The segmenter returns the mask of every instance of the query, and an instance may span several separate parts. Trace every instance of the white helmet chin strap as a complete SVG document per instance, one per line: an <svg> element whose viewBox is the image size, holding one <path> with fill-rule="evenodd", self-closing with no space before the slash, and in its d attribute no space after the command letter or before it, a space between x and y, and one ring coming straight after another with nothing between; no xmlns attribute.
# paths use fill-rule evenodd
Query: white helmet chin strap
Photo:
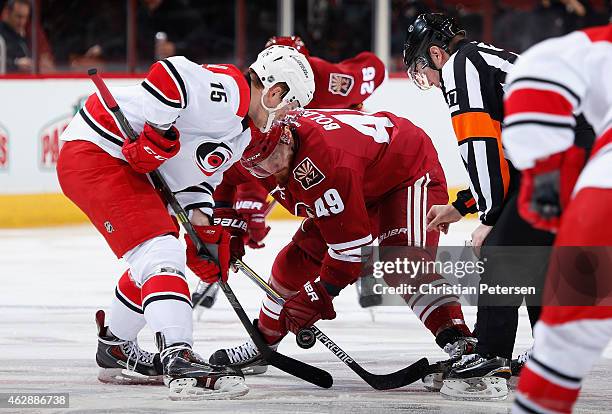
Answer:
<svg viewBox="0 0 612 414"><path fill-rule="evenodd" d="M266 133L270 130L274 121L276 117L276 113L283 108L289 104L289 102L281 101L276 107L272 108L268 107L264 102L264 98L269 90L271 88L264 88L261 97L261 104L264 109L268 112L268 116L264 128L260 131Z"/></svg>

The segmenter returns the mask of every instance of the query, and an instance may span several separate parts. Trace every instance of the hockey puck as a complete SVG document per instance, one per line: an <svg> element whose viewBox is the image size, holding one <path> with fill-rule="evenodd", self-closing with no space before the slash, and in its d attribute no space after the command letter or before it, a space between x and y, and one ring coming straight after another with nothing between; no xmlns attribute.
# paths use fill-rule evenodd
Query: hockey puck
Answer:
<svg viewBox="0 0 612 414"><path fill-rule="evenodd" d="M299 347L306 349L312 348L316 342L316 337L314 333L311 329L305 328L297 333L296 337L296 341Z"/></svg>

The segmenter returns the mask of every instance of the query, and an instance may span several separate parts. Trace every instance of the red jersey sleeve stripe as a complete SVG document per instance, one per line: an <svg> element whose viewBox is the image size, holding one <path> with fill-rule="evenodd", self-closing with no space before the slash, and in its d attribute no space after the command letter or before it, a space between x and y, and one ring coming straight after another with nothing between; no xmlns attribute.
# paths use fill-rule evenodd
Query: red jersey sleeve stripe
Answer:
<svg viewBox="0 0 612 414"><path fill-rule="evenodd" d="M609 24L604 26L595 27L583 30L583 31L589 38L593 42L597 42L601 41L606 42L612 42L612 25Z"/></svg>
<svg viewBox="0 0 612 414"><path fill-rule="evenodd" d="M572 116L573 106L564 96L554 91L548 90L541 90L529 88L513 90L505 102L505 116L509 116L521 113L542 113L561 116Z"/></svg>
<svg viewBox="0 0 612 414"><path fill-rule="evenodd" d="M116 121L111 112L107 109L99 98L97 94L93 93L86 101L84 107L80 112L90 127L91 127L99 134L110 141L118 145L122 145L124 138L122 133L118 126Z"/></svg>
<svg viewBox="0 0 612 414"><path fill-rule="evenodd" d="M172 63L168 59L154 63L142 84L143 88L161 102L168 106L181 109L186 107L186 91L184 83L180 75Z"/></svg>

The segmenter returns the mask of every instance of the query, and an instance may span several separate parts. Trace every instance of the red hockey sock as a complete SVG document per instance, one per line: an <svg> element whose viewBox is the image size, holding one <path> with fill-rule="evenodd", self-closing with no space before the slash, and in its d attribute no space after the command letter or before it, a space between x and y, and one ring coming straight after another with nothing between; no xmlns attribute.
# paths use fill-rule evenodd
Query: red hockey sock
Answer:
<svg viewBox="0 0 612 414"><path fill-rule="evenodd" d="M530 360L521 372L517 396L515 401L515 405L521 408L526 407L535 412L559 413L568 414L572 412L572 409L579 395L580 387L579 383L572 384L572 387L556 384L536 372L541 370L537 363Z"/></svg>
<svg viewBox="0 0 612 414"><path fill-rule="evenodd" d="M274 344L280 341L287 333L286 327L279 322L279 317L282 307L274 302L268 295L263 301L260 311L258 327L266 340L270 344ZM277 281L273 275L269 282L270 286L285 299L291 297L297 293L297 292L287 288Z"/></svg>
<svg viewBox="0 0 612 414"><path fill-rule="evenodd" d="M126 270L120 278L116 287L115 295L123 304L135 312L142 314L143 313L141 296L141 290L134 282L129 275L129 270Z"/></svg>

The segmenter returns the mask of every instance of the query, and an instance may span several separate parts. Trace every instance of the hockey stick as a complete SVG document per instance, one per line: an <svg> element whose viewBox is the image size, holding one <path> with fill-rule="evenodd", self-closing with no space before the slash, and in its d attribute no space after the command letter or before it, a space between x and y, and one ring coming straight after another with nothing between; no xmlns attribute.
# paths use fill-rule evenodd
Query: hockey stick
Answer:
<svg viewBox="0 0 612 414"><path fill-rule="evenodd" d="M331 388L333 380L330 374L323 370L279 353L271 349L254 326L236 297L229 284L220 280L219 284L235 312L264 359L271 365L285 372L323 388ZM157 169L148 174L154 185L161 193L166 202L170 205L179 221L193 242L200 257L217 262L216 258L211 255L211 250L215 252L216 246L206 246L200 239L188 218L186 213ZM131 142L135 141L138 136L131 126L106 85L95 69L90 69L88 73L98 90L102 99L106 105L114 114L122 130Z"/></svg>
<svg viewBox="0 0 612 414"><path fill-rule="evenodd" d="M314 325L306 329L313 332L315 338L324 345L337 357L374 389L381 390L386 390L398 388L408 385L420 379L429 373L431 369L427 359L423 358L409 366L393 373L382 375L373 374L367 371L319 329ZM285 303L284 299L258 275L249 267L243 262L238 260L236 263L240 270L271 297L274 302L281 306Z"/></svg>

